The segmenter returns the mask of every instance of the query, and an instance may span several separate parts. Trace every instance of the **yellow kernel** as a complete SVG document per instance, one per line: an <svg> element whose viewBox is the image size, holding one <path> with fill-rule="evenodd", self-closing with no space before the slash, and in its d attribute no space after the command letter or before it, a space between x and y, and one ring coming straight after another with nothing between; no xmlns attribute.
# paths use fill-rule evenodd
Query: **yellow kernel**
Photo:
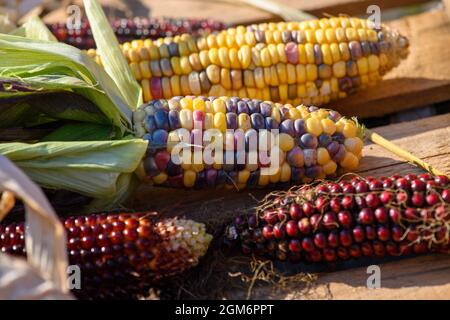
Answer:
<svg viewBox="0 0 450 320"><path fill-rule="evenodd" d="M289 118L293 120L299 119L301 118L301 114L299 110L295 108L290 108L288 114Z"/></svg>
<svg viewBox="0 0 450 320"><path fill-rule="evenodd" d="M205 101L203 99L199 98L195 98L193 101L193 108L194 110L198 110L204 112L205 112Z"/></svg>
<svg viewBox="0 0 450 320"><path fill-rule="evenodd" d="M281 150L285 152L289 151L294 147L295 143L293 137L288 134L284 133L280 133L279 136L279 146Z"/></svg>
<svg viewBox="0 0 450 320"><path fill-rule="evenodd" d="M284 63L280 63L276 65L277 72L278 78L280 83L287 83L286 65Z"/></svg>
<svg viewBox="0 0 450 320"><path fill-rule="evenodd" d="M323 165L323 171L326 175L330 175L335 173L337 169L337 164L332 160L330 160L330 161Z"/></svg>
<svg viewBox="0 0 450 320"><path fill-rule="evenodd" d="M344 125L344 126L342 130L343 135L347 138L351 138L355 137L357 132L357 128L355 124L353 122L349 121Z"/></svg>
<svg viewBox="0 0 450 320"><path fill-rule="evenodd" d="M263 48L260 53L260 56L261 64L263 67L267 67L271 65L272 63L270 57L270 53L268 49L269 48Z"/></svg>
<svg viewBox="0 0 450 320"><path fill-rule="evenodd" d="M249 66L251 62L252 54L250 46L246 45L244 45L239 49L238 54L239 61L242 67L242 69L247 69Z"/></svg>
<svg viewBox="0 0 450 320"><path fill-rule="evenodd" d="M254 73L255 83L257 88L261 89L265 87L264 74L263 68L259 67L254 69Z"/></svg>
<svg viewBox="0 0 450 320"><path fill-rule="evenodd" d="M281 169L279 166L274 173L269 176L269 179L270 183L274 184L279 182L281 177Z"/></svg>
<svg viewBox="0 0 450 320"><path fill-rule="evenodd" d="M279 62L279 58L277 49L276 45L272 44L269 44L267 48L268 51L270 56L270 60L272 64L277 64Z"/></svg>
<svg viewBox="0 0 450 320"><path fill-rule="evenodd" d="M367 37L368 41L373 42L378 42L377 32L375 30L369 29L367 31L366 29Z"/></svg>
<svg viewBox="0 0 450 320"><path fill-rule="evenodd" d="M340 43L339 44L339 49L342 60L347 61L351 58L351 55L348 46L348 44L344 42Z"/></svg>
<svg viewBox="0 0 450 320"><path fill-rule="evenodd" d="M336 63L340 61L341 61L341 57L340 53L339 46L337 43L334 43L330 44L330 49L332 57L333 62Z"/></svg>
<svg viewBox="0 0 450 320"><path fill-rule="evenodd" d="M221 68L220 73L220 77L221 81L220 82L223 87L228 90L230 90L232 87L230 70L225 68Z"/></svg>
<svg viewBox="0 0 450 320"><path fill-rule="evenodd" d="M132 71L134 78L138 81L139 81L143 78L142 77L140 70L139 65L138 63L133 62L129 64L129 65Z"/></svg>
<svg viewBox="0 0 450 320"><path fill-rule="evenodd" d="M335 31L336 38L338 43L345 42L347 42L347 39L345 34L345 30L342 28L336 28Z"/></svg>
<svg viewBox="0 0 450 320"><path fill-rule="evenodd" d="M199 55L201 64L203 68L207 68L211 63L209 57L209 52L205 50L201 51L200 51Z"/></svg>
<svg viewBox="0 0 450 320"><path fill-rule="evenodd" d="M285 51L285 45L282 43L278 43L277 46L277 50L279 58L279 61L283 63L287 63L287 59Z"/></svg>
<svg viewBox="0 0 450 320"><path fill-rule="evenodd" d="M317 65L315 64L307 64L306 67L306 77L307 81L314 81L316 80L318 76L318 72Z"/></svg>
<svg viewBox="0 0 450 320"><path fill-rule="evenodd" d="M250 31L245 33L245 38L247 45L252 46L254 46L256 43L256 39L254 33L255 32Z"/></svg>
<svg viewBox="0 0 450 320"><path fill-rule="evenodd" d="M344 144L345 147L347 151L351 152L355 155L357 155L361 153L363 146L363 141L358 137L352 137L354 138L349 138L345 139Z"/></svg>
<svg viewBox="0 0 450 320"><path fill-rule="evenodd" d="M218 55L219 61L221 66L225 68L230 68L230 65L228 48L224 47L220 47L218 51Z"/></svg>
<svg viewBox="0 0 450 320"><path fill-rule="evenodd" d="M344 61L340 61L333 64L333 75L337 78L345 77L346 73L346 65Z"/></svg>
<svg viewBox="0 0 450 320"><path fill-rule="evenodd" d="M316 136L317 137L321 134L323 130L322 127L320 120L317 118L311 117L306 120L306 128L308 132Z"/></svg>
<svg viewBox="0 0 450 320"><path fill-rule="evenodd" d="M144 79L141 81L141 85L143 92L144 102L147 102L151 100L152 98L151 92L150 89L150 82L148 79Z"/></svg>
<svg viewBox="0 0 450 320"><path fill-rule="evenodd" d="M377 55L369 55L368 60L368 68L370 72L374 72L378 70L380 65L380 63L379 59Z"/></svg>
<svg viewBox="0 0 450 320"><path fill-rule="evenodd" d="M244 132L251 128L251 124L250 117L249 115L245 113L240 113L238 117L238 127L244 131Z"/></svg>
<svg viewBox="0 0 450 320"><path fill-rule="evenodd" d="M219 84L220 82L220 67L212 64L206 68L206 73L208 78L212 84Z"/></svg>
<svg viewBox="0 0 450 320"><path fill-rule="evenodd" d="M348 41L354 41L358 40L357 32L356 31L354 28L349 28L345 29L345 34L347 38Z"/></svg>
<svg viewBox="0 0 450 320"><path fill-rule="evenodd" d="M192 71L192 70L188 57L185 56L180 58L180 67L183 74L187 75L191 73Z"/></svg>
<svg viewBox="0 0 450 320"><path fill-rule="evenodd" d="M369 72L369 68L368 59L365 57L361 57L361 58L357 60L357 63L358 71L360 75L365 75Z"/></svg>
<svg viewBox="0 0 450 320"><path fill-rule="evenodd" d="M333 63L333 60L331 52L330 45L326 44L322 44L321 47L322 54L323 60L324 63L330 65Z"/></svg>
<svg viewBox="0 0 450 320"><path fill-rule="evenodd" d="M357 32L359 41L367 41L367 34L365 29L361 28L357 29Z"/></svg>
<svg viewBox="0 0 450 320"><path fill-rule="evenodd" d="M225 133L227 128L226 118L225 113L220 112L215 114L214 115L214 127L223 133Z"/></svg>
<svg viewBox="0 0 450 320"><path fill-rule="evenodd" d="M354 170L358 168L359 162L358 158L353 153L349 152L347 152L344 157L343 159L339 164L345 169L351 171L349 170Z"/></svg>
<svg viewBox="0 0 450 320"><path fill-rule="evenodd" d="M184 186L189 188L194 186L196 181L196 177L197 175L195 171L191 170L186 170L185 172L184 170L183 180Z"/></svg>
<svg viewBox="0 0 450 320"><path fill-rule="evenodd" d="M238 184L240 184L245 185L247 182L250 176L250 171L245 169L238 172Z"/></svg>
<svg viewBox="0 0 450 320"><path fill-rule="evenodd" d="M162 172L152 178L153 182L156 184L163 184L168 179L168 175L164 172Z"/></svg>
<svg viewBox="0 0 450 320"><path fill-rule="evenodd" d="M321 121L323 132L327 134L332 135L335 133L336 129L335 123L330 119L326 118L324 119L321 120Z"/></svg>
<svg viewBox="0 0 450 320"><path fill-rule="evenodd" d="M322 147L321 147L317 149L317 161L319 165L324 165L328 163L331 159L327 149Z"/></svg>
<svg viewBox="0 0 450 320"><path fill-rule="evenodd" d="M221 99L215 99L212 104L213 105L213 109L214 113L226 113L226 103Z"/></svg>
<svg viewBox="0 0 450 320"><path fill-rule="evenodd" d="M217 48L212 48L208 51L209 55L209 59L211 62L212 63L216 65L221 65L220 62L219 55L218 51L219 52Z"/></svg>
<svg viewBox="0 0 450 320"><path fill-rule="evenodd" d="M181 75L182 73L181 65L180 62L180 58L178 57L172 57L170 61L171 61L171 65L173 72L177 75Z"/></svg>
<svg viewBox="0 0 450 320"><path fill-rule="evenodd" d="M235 48L231 48L229 51L229 55L230 65L232 69L240 69L241 67L238 56L238 50Z"/></svg>
<svg viewBox="0 0 450 320"><path fill-rule="evenodd" d="M130 61L136 63L140 62L140 56L137 50L138 49L130 49L129 51L128 49L128 54Z"/></svg>
<svg viewBox="0 0 450 320"><path fill-rule="evenodd" d="M269 184L270 180L270 176L267 174L265 174L261 173L259 177L258 184L260 186L267 186Z"/></svg>
<svg viewBox="0 0 450 320"><path fill-rule="evenodd" d="M193 110L193 103L192 99L188 98L185 97L180 100L180 104L182 108L182 109L186 109Z"/></svg>
<svg viewBox="0 0 450 320"><path fill-rule="evenodd" d="M314 47L312 43L306 43L304 46L306 55L307 63L310 64L315 64Z"/></svg>
<svg viewBox="0 0 450 320"><path fill-rule="evenodd" d="M170 84L172 91L173 96L179 96L181 95L180 78L178 75L175 75L170 78Z"/></svg>
<svg viewBox="0 0 450 320"><path fill-rule="evenodd" d="M280 172L280 182L289 182L291 178L291 168L287 162L286 162L282 164Z"/></svg>
<svg viewBox="0 0 450 320"><path fill-rule="evenodd" d="M287 64L286 66L287 82L288 84L292 84L296 83L296 67L292 64Z"/></svg>
<svg viewBox="0 0 450 320"><path fill-rule="evenodd" d="M335 43L337 42L335 30L334 28L327 28L325 31L326 38L329 43Z"/></svg>
<svg viewBox="0 0 450 320"><path fill-rule="evenodd" d="M297 84L300 84L306 82L306 67L302 64L298 64L295 66L296 80Z"/></svg>

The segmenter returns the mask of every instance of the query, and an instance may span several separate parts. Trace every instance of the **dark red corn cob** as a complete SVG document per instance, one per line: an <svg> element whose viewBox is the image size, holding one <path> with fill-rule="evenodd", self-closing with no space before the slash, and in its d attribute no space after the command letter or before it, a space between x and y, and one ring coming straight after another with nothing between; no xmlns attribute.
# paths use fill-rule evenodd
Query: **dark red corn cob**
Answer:
<svg viewBox="0 0 450 320"><path fill-rule="evenodd" d="M427 174L416 176L411 174L403 177L397 176L377 179L356 177L338 182L325 182L293 188L285 192L273 192L264 199L255 213L237 218L226 230L225 241L227 245L240 245L246 254L256 254L275 259L297 261L301 259L311 262L346 260L351 258L370 257L396 256L429 252L450 252L450 200L448 196L450 188L450 180L444 176L433 177ZM290 212L283 219L279 219L279 212ZM288 243L287 247L280 248L279 243ZM286 232L274 232L277 230L286 230Z"/></svg>
<svg viewBox="0 0 450 320"><path fill-rule="evenodd" d="M111 20L111 25L120 43L129 42L133 40L146 39L155 39L188 33L195 36L222 30L226 27L224 23L208 19L182 19L160 18L149 18L137 17L133 19L115 19ZM59 41L64 42L81 49L86 49L95 48L95 44L89 24L88 19L82 19L81 25L79 29L69 29L65 23L60 23L49 25L49 28Z"/></svg>
<svg viewBox="0 0 450 320"><path fill-rule="evenodd" d="M118 298L133 299L148 294L150 288L164 278L178 274L187 269L196 265L201 257L205 254L212 237L206 233L204 224L184 219L154 219L154 213L133 213L131 214L103 214L69 218L63 221L67 235L67 249L69 256L69 263L80 267L82 279L81 290L72 290L76 296L82 299L103 299ZM17 255L26 255L24 236L24 225L22 224L0 225L0 246L1 252Z"/></svg>

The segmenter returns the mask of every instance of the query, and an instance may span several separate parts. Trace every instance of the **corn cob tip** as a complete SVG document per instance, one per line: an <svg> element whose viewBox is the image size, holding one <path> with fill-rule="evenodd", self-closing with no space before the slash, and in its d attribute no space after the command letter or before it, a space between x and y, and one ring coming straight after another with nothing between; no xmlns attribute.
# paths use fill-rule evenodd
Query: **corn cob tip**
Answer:
<svg viewBox="0 0 450 320"><path fill-rule="evenodd" d="M159 222L156 227L156 228L162 236L167 237L167 241L170 243L169 250L177 251L181 247L186 249L192 253L192 259L195 265L197 264L199 259L206 254L206 252L212 239L212 235L206 233L206 229L205 224L185 219L170 219Z"/></svg>

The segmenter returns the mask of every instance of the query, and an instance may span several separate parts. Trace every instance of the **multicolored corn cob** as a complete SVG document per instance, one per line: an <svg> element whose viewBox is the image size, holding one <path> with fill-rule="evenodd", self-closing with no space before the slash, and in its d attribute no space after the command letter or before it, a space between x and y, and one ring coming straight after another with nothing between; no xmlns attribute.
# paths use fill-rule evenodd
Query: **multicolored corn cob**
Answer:
<svg viewBox="0 0 450 320"><path fill-rule="evenodd" d="M122 298L129 299L148 294L149 288L163 278L177 274L197 264L199 260L206 252L212 236L206 233L204 224L184 219L154 219L154 213L134 213L130 214L102 214L69 218L63 221L67 233L68 241L67 245L70 264L80 266L82 279L81 289L72 290L74 294L83 299ZM0 246L1 252L19 255L25 255L24 236L25 228L23 223L4 226L0 225Z"/></svg>
<svg viewBox="0 0 450 320"><path fill-rule="evenodd" d="M229 244L238 243L245 254L255 253L274 259L295 261L304 260L312 262L344 260L366 256L382 257L386 255L396 256L414 253L437 252L450 253L450 180L444 176L418 175L409 174L404 176L395 176L377 179L356 177L348 181L335 182L326 182L309 186L297 187L285 192L276 192L267 196L258 208L257 213L236 218L226 231L225 242Z"/></svg>
<svg viewBox="0 0 450 320"><path fill-rule="evenodd" d="M197 38L187 34L156 40L140 40L123 44L122 49L136 78L141 84L144 94L144 101L182 95L234 96L293 104L320 105L334 99L344 97L355 91L376 84L385 73L399 64L400 60L408 55L408 40L384 25L378 28L369 21L357 18L337 17L300 22L291 22L269 23L245 27L240 26ZM101 64L101 59L93 49L87 52Z"/></svg>
<svg viewBox="0 0 450 320"><path fill-rule="evenodd" d="M169 100L154 100L138 109L134 114L135 135L149 141L149 150L138 173L144 180L152 182L157 185L194 188L225 186L241 189L247 186L265 186L269 184L308 182L315 178L332 177L339 173L356 169L359 164L363 143L359 136L358 127L354 121L343 117L335 111L311 107L286 105L253 99L242 99L235 97L175 97ZM214 159L205 161L211 146L215 146Z"/></svg>
<svg viewBox="0 0 450 320"><path fill-rule="evenodd" d="M137 17L133 19L115 19L111 20L111 25L118 39L119 43L141 39L157 39L163 37L170 37L187 33L197 36L208 34L214 31L224 30L225 26L222 22L215 21L210 19L184 19L162 18L151 18ZM82 19L80 29L69 29L66 23L57 23L48 26L58 40L79 48L84 49L94 48L95 44L88 20Z"/></svg>

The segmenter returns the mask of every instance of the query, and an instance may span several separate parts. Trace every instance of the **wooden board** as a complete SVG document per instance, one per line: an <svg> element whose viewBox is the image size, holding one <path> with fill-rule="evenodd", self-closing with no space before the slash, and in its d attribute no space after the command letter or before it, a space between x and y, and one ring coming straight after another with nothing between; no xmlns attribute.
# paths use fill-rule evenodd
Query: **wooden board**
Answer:
<svg viewBox="0 0 450 320"><path fill-rule="evenodd" d="M313 284L314 291L294 290L275 292L271 286L258 287L253 293L252 298L303 299L370 299L374 298L393 299L415 298L420 299L450 299L450 257L439 255L411 258L399 261L385 263L381 265L382 282L380 290L370 290L365 287L367 276L365 267L323 274ZM223 221L235 215L241 210L250 208L256 205L256 199L261 199L269 190L247 190L239 193L232 190L228 192L218 191L186 191L142 186L136 194L135 198L130 204L133 208L156 210L167 216L182 215L204 222L219 236L222 228ZM413 153L447 174L450 174L450 113L415 121L375 128L373 130ZM367 142L364 148L364 155L358 173L364 176L371 175L377 177L393 174L420 173L424 171L405 162L376 145ZM241 299L246 297L246 293L241 291L227 292L228 297Z"/></svg>

